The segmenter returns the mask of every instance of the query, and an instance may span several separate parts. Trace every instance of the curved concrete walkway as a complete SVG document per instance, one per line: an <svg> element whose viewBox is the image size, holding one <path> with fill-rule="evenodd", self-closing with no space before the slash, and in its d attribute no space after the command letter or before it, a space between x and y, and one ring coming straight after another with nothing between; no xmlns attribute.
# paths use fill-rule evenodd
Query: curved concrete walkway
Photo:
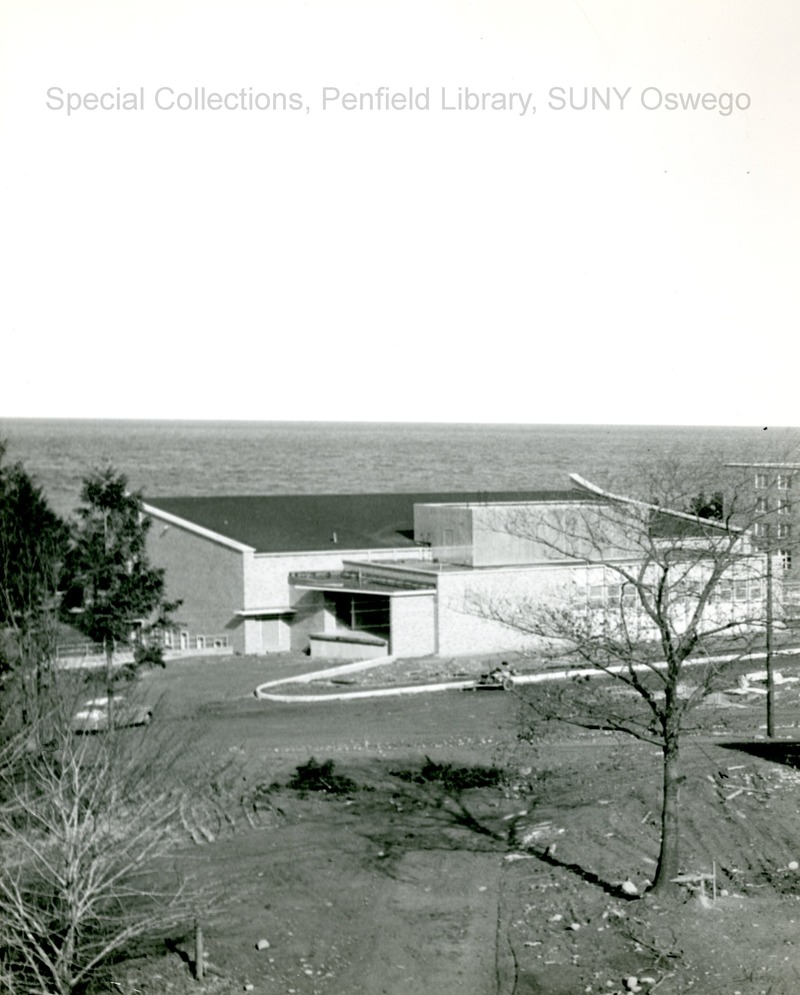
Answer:
<svg viewBox="0 0 800 995"><path fill-rule="evenodd" d="M353 662L298 675L282 678L259 685L255 691L255 696L260 699L283 702L308 702L345 700L354 698L375 697L471 687L475 683L472 680L421 685L410 685L394 688L305 695L276 693L271 689L287 684L310 683L316 680L329 680L337 677L369 670L397 662L395 657L383 657Z"/></svg>
<svg viewBox="0 0 800 995"><path fill-rule="evenodd" d="M313 681L361 672L396 662L396 657L384 657L359 661L263 683L256 688L255 695L258 699L286 703L298 702L302 703L353 700L374 697L381 697L473 688L476 683L475 679L395 687L321 694L285 694L275 693L270 689L287 684L309 683ZM553 670L534 674L516 675L511 679L515 685L521 685L566 679L578 676L595 677L605 676L605 672L595 668L589 668ZM765 660L766 654L762 652L740 656L733 654L688 661L687 666L716 662ZM773 651L773 657L800 655L800 646ZM623 666L609 668L608 674L624 672L627 668ZM641 666L634 669L643 670L649 669ZM666 666L658 665L659 670Z"/></svg>

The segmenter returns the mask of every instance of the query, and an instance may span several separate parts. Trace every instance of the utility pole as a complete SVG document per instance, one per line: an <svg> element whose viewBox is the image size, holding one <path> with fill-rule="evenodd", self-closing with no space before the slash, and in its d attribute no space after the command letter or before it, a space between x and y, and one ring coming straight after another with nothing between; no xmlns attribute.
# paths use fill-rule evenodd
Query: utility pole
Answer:
<svg viewBox="0 0 800 995"><path fill-rule="evenodd" d="M770 532L770 524L765 525L767 539L766 546L767 561L766 566L766 632L765 641L767 688L767 736L772 739L775 734L774 711L774 689L772 648L773 636L773 583L772 550Z"/></svg>

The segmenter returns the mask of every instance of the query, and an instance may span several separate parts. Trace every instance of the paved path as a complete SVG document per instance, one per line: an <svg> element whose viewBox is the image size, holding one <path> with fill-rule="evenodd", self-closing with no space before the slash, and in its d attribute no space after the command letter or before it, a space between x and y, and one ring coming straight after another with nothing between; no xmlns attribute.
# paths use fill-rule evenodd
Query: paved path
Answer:
<svg viewBox="0 0 800 995"><path fill-rule="evenodd" d="M275 690L281 685L313 682L362 672L395 663L394 657L381 657L376 659L355 662L315 671L291 677L285 677L259 685L254 693L257 698L277 702L318 702L394 696L464 689L474 687L475 679L425 684L415 684L386 688L319 694L285 694ZM550 670L512 677L514 685L522 685L563 680L580 676L594 678L605 676L604 672L594 667ZM687 667L717 662L757 662L766 660L766 653L753 653L742 656L733 654L708 658L692 659L686 662ZM800 646L773 651L773 658L797 656L800 652ZM609 673L624 673L628 667L622 665L609 668ZM633 669L643 671L650 668L640 666ZM655 664L658 669L664 669L666 665Z"/></svg>

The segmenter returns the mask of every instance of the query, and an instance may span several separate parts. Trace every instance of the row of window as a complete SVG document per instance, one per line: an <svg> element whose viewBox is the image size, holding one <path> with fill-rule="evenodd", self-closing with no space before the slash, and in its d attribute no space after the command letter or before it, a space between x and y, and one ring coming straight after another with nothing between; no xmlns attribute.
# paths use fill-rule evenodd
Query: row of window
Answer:
<svg viewBox="0 0 800 995"><path fill-rule="evenodd" d="M746 601L759 602L765 597L765 588L760 580L746 579L729 581L722 580L713 593L715 599L721 602L740 601Z"/></svg>
<svg viewBox="0 0 800 995"><path fill-rule="evenodd" d="M635 608L639 602L637 592L633 586L613 583L588 586L588 607L596 608L608 606L626 609ZM722 580L713 591L714 600L722 602L743 601L760 602L765 596L765 586L760 579L748 578L735 580ZM684 590L676 595L688 597L697 596L701 593L700 585L685 584ZM782 551L783 565L787 570L791 563L791 554L787 551Z"/></svg>
<svg viewBox="0 0 800 995"><path fill-rule="evenodd" d="M775 487L780 490L787 490L791 488L792 484L792 475L784 474L778 474L775 478ZM755 476L755 487L758 489L767 489L770 485L770 481L769 476L765 473L757 473Z"/></svg>
<svg viewBox="0 0 800 995"><path fill-rule="evenodd" d="M613 583L609 584L590 585L588 589L588 603L590 607L601 607L608 604L617 606L621 603L626 608L633 608L638 602L638 596L635 588L629 584L624 585Z"/></svg>
<svg viewBox="0 0 800 995"><path fill-rule="evenodd" d="M165 648L186 650L190 649L216 649L227 648L229 644L228 635L196 635L192 641L188 632L184 631L164 630L163 635L163 644Z"/></svg>
<svg viewBox="0 0 800 995"><path fill-rule="evenodd" d="M781 514L791 514L792 504L790 500L782 498L778 499L774 510ZM767 497L758 497L756 501L755 509L756 513L766 513L771 510Z"/></svg>
<svg viewBox="0 0 800 995"><path fill-rule="evenodd" d="M769 536L780 539L789 539L791 536L791 524L784 522L779 522L770 527L769 523L759 522L754 525L754 534L758 537L765 538Z"/></svg>

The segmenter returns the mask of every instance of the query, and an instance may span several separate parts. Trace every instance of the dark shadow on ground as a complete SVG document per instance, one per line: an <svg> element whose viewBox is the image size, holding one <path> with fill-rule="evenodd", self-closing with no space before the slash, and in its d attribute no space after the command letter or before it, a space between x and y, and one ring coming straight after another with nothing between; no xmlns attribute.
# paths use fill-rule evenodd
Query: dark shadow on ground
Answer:
<svg viewBox="0 0 800 995"><path fill-rule="evenodd" d="M463 791L443 786L441 782L420 782L418 775L420 767L399 771L395 768L390 774L404 782L401 786L395 782L391 791L377 792L366 802L374 809L382 810L386 821L381 831L372 834L370 838L380 845L382 870L389 876L394 876L394 860L405 850L433 849L493 851L499 854L523 853L551 867L563 870L598 888L617 900L630 901L640 897L626 893L619 883L608 881L583 865L557 858L549 847L521 845L514 839L514 820L505 819L498 824L498 808L486 808L486 801L499 796L491 787ZM448 774L465 776L479 774L481 767L451 768Z"/></svg>
<svg viewBox="0 0 800 995"><path fill-rule="evenodd" d="M197 979L198 975L198 965L186 949L190 942L188 937L184 936L177 938L168 938L164 944L168 952L175 954L186 964L194 978Z"/></svg>
<svg viewBox="0 0 800 995"><path fill-rule="evenodd" d="M743 753L773 762L800 769L800 741L735 741L717 744L723 748Z"/></svg>
<svg viewBox="0 0 800 995"><path fill-rule="evenodd" d="M596 874L577 864L560 860L547 851L529 850L526 852L532 852L542 862L554 867L571 872L582 880L599 888L607 894L619 900L628 901L634 901L642 896L632 895L623 890L620 885L611 883L601 878Z"/></svg>
<svg viewBox="0 0 800 995"><path fill-rule="evenodd" d="M435 762L426 757L402 763L396 760L344 765L313 761L298 767L296 774L325 768L327 778L336 775L343 778L349 790L343 796L323 790L318 794L346 806L347 817L357 823L365 816L361 834L371 842L369 861L379 872L393 879L397 874L397 861L405 851L433 850L487 852L525 854L551 867L563 870L618 900L629 901L641 897L624 892L620 883L607 880L581 864L556 857L552 847L523 845L516 839L516 823L527 811L516 817L503 816L503 810L512 804L504 771L494 765L460 766ZM275 790L292 794L290 781ZM529 795L525 802L527 808L536 807L535 797ZM299 798L317 793L313 791L298 794Z"/></svg>

